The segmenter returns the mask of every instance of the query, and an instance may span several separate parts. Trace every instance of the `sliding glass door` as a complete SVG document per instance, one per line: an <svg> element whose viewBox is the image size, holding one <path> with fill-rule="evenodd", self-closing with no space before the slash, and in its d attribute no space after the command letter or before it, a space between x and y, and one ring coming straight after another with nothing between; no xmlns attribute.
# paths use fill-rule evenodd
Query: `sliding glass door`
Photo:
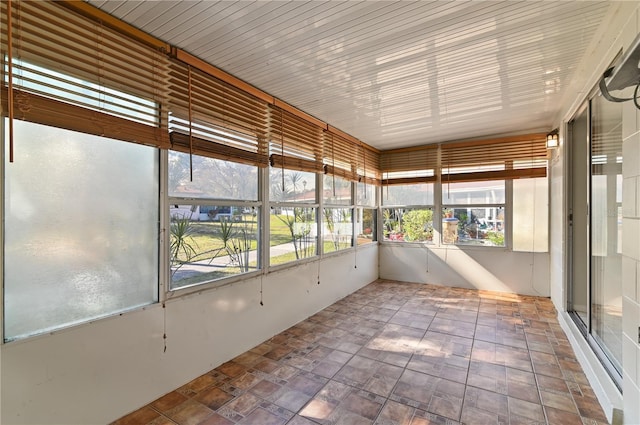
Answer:
<svg viewBox="0 0 640 425"><path fill-rule="evenodd" d="M569 310L590 343L616 381L620 382L622 352L622 323L621 248L622 216L621 212L622 190L622 111L621 104L607 101L597 92L569 124L570 145L569 150L570 179L569 238Z"/></svg>

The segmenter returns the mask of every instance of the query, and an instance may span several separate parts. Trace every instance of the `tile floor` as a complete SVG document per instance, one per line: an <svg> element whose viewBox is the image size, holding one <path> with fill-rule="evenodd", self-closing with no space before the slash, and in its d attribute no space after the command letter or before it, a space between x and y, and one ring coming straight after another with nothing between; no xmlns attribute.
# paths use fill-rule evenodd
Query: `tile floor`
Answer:
<svg viewBox="0 0 640 425"><path fill-rule="evenodd" d="M243 354L127 416L113 424L302 425L332 424L348 425L507 424L605 424L607 420L556 318L556 313L550 299L446 287L379 280L352 294Z"/></svg>

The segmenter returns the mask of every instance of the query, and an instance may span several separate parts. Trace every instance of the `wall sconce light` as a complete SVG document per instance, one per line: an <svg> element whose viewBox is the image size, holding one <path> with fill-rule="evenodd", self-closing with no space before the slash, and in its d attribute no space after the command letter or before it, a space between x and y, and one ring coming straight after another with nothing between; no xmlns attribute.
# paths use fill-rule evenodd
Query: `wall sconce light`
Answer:
<svg viewBox="0 0 640 425"><path fill-rule="evenodd" d="M547 135L546 144L547 149L551 149L556 148L559 146L559 139L558 130L556 129Z"/></svg>

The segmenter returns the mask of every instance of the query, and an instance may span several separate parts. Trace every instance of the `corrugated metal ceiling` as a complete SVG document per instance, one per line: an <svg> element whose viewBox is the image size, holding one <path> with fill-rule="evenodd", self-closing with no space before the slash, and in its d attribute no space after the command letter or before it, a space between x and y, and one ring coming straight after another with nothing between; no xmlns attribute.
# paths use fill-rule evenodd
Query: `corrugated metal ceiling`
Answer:
<svg viewBox="0 0 640 425"><path fill-rule="evenodd" d="M88 0L91 4L151 34L196 56L377 148L385 149L467 138L519 132L549 130L574 71L611 4L606 2L483 1L479 2L437 1L141 1Z"/></svg>

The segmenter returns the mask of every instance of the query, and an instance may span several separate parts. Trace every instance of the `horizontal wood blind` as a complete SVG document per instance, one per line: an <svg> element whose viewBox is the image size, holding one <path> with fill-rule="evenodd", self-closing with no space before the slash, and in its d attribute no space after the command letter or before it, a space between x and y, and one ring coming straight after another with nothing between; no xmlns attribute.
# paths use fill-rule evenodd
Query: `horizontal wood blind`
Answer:
<svg viewBox="0 0 640 425"><path fill-rule="evenodd" d="M397 149L386 151L382 151L380 158L380 169L385 173L424 170L435 170L437 167L437 145L426 145L421 147Z"/></svg>
<svg viewBox="0 0 640 425"><path fill-rule="evenodd" d="M357 170L358 162L357 162L360 146L352 141L330 131L324 131L324 154L323 161L325 165L325 173L335 175L351 181L356 181L358 178Z"/></svg>
<svg viewBox="0 0 640 425"><path fill-rule="evenodd" d="M359 181L364 183L376 185L380 185L381 174L380 169L380 153L371 149L363 143L360 147L361 156L360 156L358 168Z"/></svg>
<svg viewBox="0 0 640 425"><path fill-rule="evenodd" d="M517 136L486 140L444 143L384 151L380 154L380 169L383 174L383 184L411 184L437 181L438 173L441 173L443 181L453 182L481 180L512 179L540 177L546 176L546 171L548 152L546 148L546 134L531 134L529 135ZM386 173L419 172L423 170L432 170L433 174L422 177L404 176L393 178L388 177Z"/></svg>
<svg viewBox="0 0 640 425"><path fill-rule="evenodd" d="M35 2L21 1L12 3L13 60L12 65L14 85L19 90L14 95L14 103L21 106L15 110L15 117L85 132L92 130L85 121L93 121L96 135L106 135L105 128L117 122L119 138L162 147L167 145L166 122L159 113L166 102L166 85L168 58L164 54L130 39L85 17L76 14L54 2ZM7 4L1 1L2 13L3 79L8 66L6 62ZM51 117L51 102L34 101L38 96L60 102L61 111L55 111ZM139 126L164 129L164 131L150 131ZM91 115L78 120L76 129L73 124L82 115ZM73 105L80 108L70 108L66 105Z"/></svg>
<svg viewBox="0 0 640 425"><path fill-rule="evenodd" d="M498 139L448 143L441 143L441 165L443 169L459 167L475 167L493 165L504 165L505 170L511 168L514 161L525 162L529 161L533 164L538 160L546 160L548 153L546 147L546 135L540 134L532 134L534 135L508 137Z"/></svg>
<svg viewBox="0 0 640 425"><path fill-rule="evenodd" d="M268 106L266 102L198 70L177 61L171 61L168 83L169 94L168 107L172 147L177 150L188 151L190 143L196 154L261 166L268 166L267 138L268 130ZM188 136L190 131L192 135L191 142ZM177 132L183 136L173 135Z"/></svg>
<svg viewBox="0 0 640 425"><path fill-rule="evenodd" d="M272 156L272 164L303 171L314 172L323 172L323 129L274 105L270 105L269 151Z"/></svg>

